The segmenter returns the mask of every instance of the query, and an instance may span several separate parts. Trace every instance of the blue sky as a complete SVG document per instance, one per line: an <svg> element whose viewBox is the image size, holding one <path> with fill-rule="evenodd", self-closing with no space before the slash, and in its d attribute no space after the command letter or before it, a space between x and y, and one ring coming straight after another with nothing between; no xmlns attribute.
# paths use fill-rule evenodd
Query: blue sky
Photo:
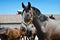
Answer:
<svg viewBox="0 0 60 40"><path fill-rule="evenodd" d="M41 11L42 14L60 14L60 0L0 0L0 14L17 14L17 10L23 10L22 5L21 7L21 3L24 2L25 6L26 4L27 6L28 2L31 2L31 5L37 8Z"/></svg>

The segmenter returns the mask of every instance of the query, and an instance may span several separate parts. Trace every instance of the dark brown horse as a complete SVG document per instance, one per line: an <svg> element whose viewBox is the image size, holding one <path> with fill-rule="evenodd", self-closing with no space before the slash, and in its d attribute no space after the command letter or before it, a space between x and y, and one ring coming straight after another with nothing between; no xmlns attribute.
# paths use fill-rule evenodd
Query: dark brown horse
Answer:
<svg viewBox="0 0 60 40"><path fill-rule="evenodd" d="M30 2L28 2L28 6L25 6L22 2L23 12L23 16L25 23L30 24L28 23L32 22L36 28L38 32L37 31L37 35L39 39L40 40L44 40L45 38L45 33L42 31L41 26L39 22L42 21L48 20L47 19L45 16L45 14L43 19L43 16L42 16L41 20L39 20L39 16L43 15L42 14L41 13L37 8L31 6ZM42 20L44 19L45 19L46 20Z"/></svg>
<svg viewBox="0 0 60 40"><path fill-rule="evenodd" d="M7 31L8 30L4 28L0 28L0 36L1 40L8 40L8 36L6 35Z"/></svg>
<svg viewBox="0 0 60 40"><path fill-rule="evenodd" d="M1 40L8 40L8 36L5 34L0 34L0 36Z"/></svg>
<svg viewBox="0 0 60 40"><path fill-rule="evenodd" d="M24 8L23 13L23 17L25 22L28 23L32 22L36 28L38 32L37 31L38 34L37 35L39 38L39 40L45 40L43 39L47 38L47 40L60 40L60 30L59 32L60 28L60 21L58 21L51 19L48 17L42 14L41 13L37 8L31 6L30 2L28 2L28 6L25 6L22 2L22 7Z"/></svg>

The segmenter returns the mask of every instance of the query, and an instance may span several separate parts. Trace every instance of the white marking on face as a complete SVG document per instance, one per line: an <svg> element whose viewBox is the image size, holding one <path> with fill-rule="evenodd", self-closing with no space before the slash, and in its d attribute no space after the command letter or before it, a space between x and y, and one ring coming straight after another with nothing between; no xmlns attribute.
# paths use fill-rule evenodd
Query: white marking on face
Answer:
<svg viewBox="0 0 60 40"><path fill-rule="evenodd" d="M32 30L36 30L36 29L33 24L29 24L27 28L28 29L32 31ZM33 26L33 27L32 28L32 26Z"/></svg>
<svg viewBox="0 0 60 40"><path fill-rule="evenodd" d="M23 14L23 18L25 18L26 12L24 10Z"/></svg>
<svg viewBox="0 0 60 40"><path fill-rule="evenodd" d="M28 15L29 15L28 18L31 18L32 16L30 9L29 12L26 13L24 10L23 14L23 18L24 18Z"/></svg>

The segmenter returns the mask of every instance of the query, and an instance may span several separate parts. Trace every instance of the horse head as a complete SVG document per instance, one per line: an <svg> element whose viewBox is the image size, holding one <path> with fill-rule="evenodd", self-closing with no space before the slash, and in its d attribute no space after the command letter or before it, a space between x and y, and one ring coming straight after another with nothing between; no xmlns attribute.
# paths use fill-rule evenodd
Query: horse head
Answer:
<svg viewBox="0 0 60 40"><path fill-rule="evenodd" d="M28 2L28 5L26 6L22 3L22 7L23 7L23 18L26 23L29 23L33 21L34 17L36 17L42 13L39 11L40 10L34 7L32 7L30 2ZM37 15L37 16L36 15Z"/></svg>
<svg viewBox="0 0 60 40"><path fill-rule="evenodd" d="M29 13L32 13L30 12L31 8L31 5L29 1L27 6L25 6L22 2L23 12L23 17L25 22L31 21L30 20L32 16L33 15Z"/></svg>

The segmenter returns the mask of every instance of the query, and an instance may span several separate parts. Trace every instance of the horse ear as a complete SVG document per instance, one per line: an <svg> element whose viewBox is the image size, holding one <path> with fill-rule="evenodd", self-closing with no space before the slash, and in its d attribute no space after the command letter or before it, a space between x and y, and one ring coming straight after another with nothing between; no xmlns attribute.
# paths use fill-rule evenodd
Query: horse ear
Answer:
<svg viewBox="0 0 60 40"><path fill-rule="evenodd" d="M29 3L28 1L28 7L30 10L31 5L30 1Z"/></svg>
<svg viewBox="0 0 60 40"><path fill-rule="evenodd" d="M25 6L22 1L22 7L25 8Z"/></svg>

